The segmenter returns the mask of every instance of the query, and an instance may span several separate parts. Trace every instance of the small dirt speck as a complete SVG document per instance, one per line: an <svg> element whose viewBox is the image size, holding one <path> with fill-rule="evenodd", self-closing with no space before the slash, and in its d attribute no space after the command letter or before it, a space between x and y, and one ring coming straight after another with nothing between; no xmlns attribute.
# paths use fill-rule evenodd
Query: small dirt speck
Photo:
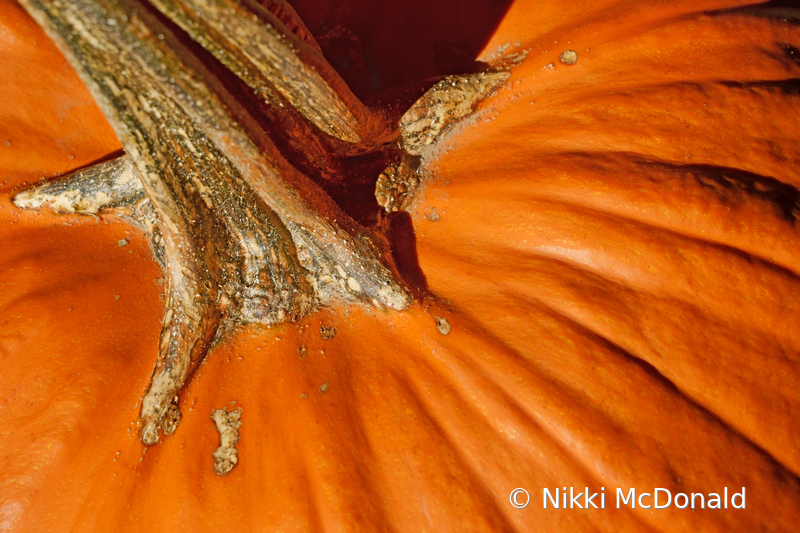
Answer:
<svg viewBox="0 0 800 533"><path fill-rule="evenodd" d="M444 335L449 334L451 330L451 326L446 318L442 317L434 316L436 323L436 327L439 332Z"/></svg>
<svg viewBox="0 0 800 533"><path fill-rule="evenodd" d="M305 345L299 345L298 348L298 355L301 360L306 358L307 356L307 349Z"/></svg>
<svg viewBox="0 0 800 533"><path fill-rule="evenodd" d="M426 218L430 221L435 222L439 221L441 217L440 216L436 209L437 208L431 208L431 210L426 214Z"/></svg>
<svg viewBox="0 0 800 533"><path fill-rule="evenodd" d="M118 245L119 247L123 247L129 244L129 242L128 240L123 238L118 241Z"/></svg>
<svg viewBox="0 0 800 533"><path fill-rule="evenodd" d="M333 339L336 335L337 331L335 327L328 327L321 324L320 327L320 332L322 340L329 340Z"/></svg>
<svg viewBox="0 0 800 533"><path fill-rule="evenodd" d="M121 295L116 294L118 295L114 295L114 299L117 300L119 300L120 296Z"/></svg>
<svg viewBox="0 0 800 533"><path fill-rule="evenodd" d="M300 398L304 399L308 397L308 395L304 393L301 393L300 396Z"/></svg>
<svg viewBox="0 0 800 533"><path fill-rule="evenodd" d="M575 64L578 60L578 55L576 51L572 50L567 50L562 53L560 57L560 61L565 64L570 65Z"/></svg>
<svg viewBox="0 0 800 533"><path fill-rule="evenodd" d="M325 393L330 389L330 385L326 382L322 384L321 384L319 388L319 392L324 394Z"/></svg>

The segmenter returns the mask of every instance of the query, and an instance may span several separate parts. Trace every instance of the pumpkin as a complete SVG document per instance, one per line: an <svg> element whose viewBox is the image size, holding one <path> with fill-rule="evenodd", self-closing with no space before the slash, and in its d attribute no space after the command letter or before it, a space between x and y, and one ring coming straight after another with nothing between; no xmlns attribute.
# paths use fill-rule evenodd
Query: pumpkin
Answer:
<svg viewBox="0 0 800 533"><path fill-rule="evenodd" d="M1 0L0 43L4 76L0 82L0 250L0 406L0 529L10 531L303 531L307 530L604 531L791 531L800 518L800 443L795 422L800 416L800 261L798 237L800 12L779 2L757 5L735 0L565 2L517 0L502 10L486 7L497 28L476 27L477 38L450 55L435 45L470 38L432 22L417 40L414 13L436 13L422 2L400 2L371 30L374 2L294 2L296 10L359 97L466 68L464 53L492 66L511 53L527 53L504 84L422 160L430 175L405 210L412 226L404 235L407 284L416 287L414 302L402 312L335 302L290 324L241 326L212 348L179 397L183 418L176 433L147 448L137 436L136 420L157 354L163 306L163 275L142 232L114 218L18 211L10 197L44 177L50 178L118 154L121 146L85 88L54 46L16 3ZM237 466L221 478L212 469L220 435L208 415L241 408ZM746 491L746 508L652 508L655 488L688 495ZM605 509L553 508L544 490L603 493ZM616 508L617 488L651 496ZM530 505L518 510L508 498L516 487L530 492Z"/></svg>

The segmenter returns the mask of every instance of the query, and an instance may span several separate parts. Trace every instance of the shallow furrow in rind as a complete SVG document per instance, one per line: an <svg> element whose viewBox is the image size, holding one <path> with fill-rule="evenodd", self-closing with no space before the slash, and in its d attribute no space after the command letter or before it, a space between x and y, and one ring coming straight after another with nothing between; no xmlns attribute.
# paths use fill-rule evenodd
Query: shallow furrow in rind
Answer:
<svg viewBox="0 0 800 533"><path fill-rule="evenodd" d="M453 330L438 343L443 349L402 360L407 375L415 376L414 364L435 368L434 379L426 378L426 393L437 398L429 407L461 444L461 454L474 460L482 470L497 475L503 440L516 449L520 479L530 476L538 455L554 450L533 436L542 433L558 442L584 468L613 487L667 486L673 493L685 491L715 492L712 485L749 486L755 493L784 485L783 504L776 503L775 525L796 519L789 503L800 493L800 484L794 476L776 465L757 448L702 412L660 377L575 323L554 314L537 304L524 303L525 312L502 316L504 312L521 303L498 294L495 299L496 316L474 318L476 324L489 328L494 336L515 347L509 352L486 340L483 332L474 332L470 319L462 319L457 311L450 316ZM641 510L639 516L660 531L687 524L690 519L675 510L657 516ZM714 523L714 517L690 517L694 528L728 531L743 517L716 517L729 522L727 526ZM561 472L567 486L581 486L585 481ZM736 464L717 462L713 458L729 453L737 458ZM438 401L437 384L453 399ZM502 495L502 483L487 478L486 482ZM549 456L554 462L547 465L548 472L559 471L557 457ZM487 432L480 429L483 420L493 428ZM666 421L657 415L661 411L671 413ZM540 490L543 484L529 481ZM520 439L509 439L509 431Z"/></svg>
<svg viewBox="0 0 800 533"><path fill-rule="evenodd" d="M789 19L758 17L755 13L713 10L713 3L721 7L721 2L675 2L659 5L632 5L628 2L618 2L606 12L593 12L583 24L578 16L570 19L568 28L557 27L543 33L534 31L514 47L529 52L523 65L515 69L516 84L510 89L529 101L529 97L536 101L537 109L561 107L564 111L605 94L658 86L731 82L779 81L796 78L800 64L790 49L793 43L796 49L800 31ZM570 48L578 53L578 61L572 65L562 64L559 59L561 52ZM546 23L536 27L540 30L548 27ZM699 36L695 40L683 36ZM490 42L486 50L493 50Z"/></svg>
<svg viewBox="0 0 800 533"><path fill-rule="evenodd" d="M646 225L703 243L728 248L798 275L800 271L800 257L795 253L800 240L797 217L800 212L800 190L769 177L756 175L735 169L702 165L679 164L642 159L635 154L623 153L591 154L570 153L547 156L533 156L530 162L510 162L506 174L500 179L488 178L489 170L475 164L471 179L458 182L459 196L465 200L485 199L500 203L511 197L518 207L526 202L560 203L578 210ZM485 185L491 179L491 192L486 192ZM431 203L437 193L431 191Z"/></svg>
<svg viewBox="0 0 800 533"><path fill-rule="evenodd" d="M416 317L393 317L391 323L414 331L419 347L391 364L397 377L391 389L395 394L388 398L381 396L382 407L397 417L404 409L416 430L426 433L420 440L409 435L400 435L375 447L379 461L373 467L387 483L384 489L390 496L387 503L400 521L412 518L399 516L398 508L420 509L416 502L410 506L402 503L409 492L435 493L436 470L425 464L446 465L454 478L447 492L453 497L461 493L480 493L496 502L494 507L487 506L470 515L470 523L476 527L487 522L491 530L526 531L535 526L546 529L571 528L596 531L641 531L644 525L636 516L623 514L610 516L560 515L541 510L542 487L554 487L566 483L599 491L602 484L593 471L575 462L571 445L559 434L554 434L546 411L532 413L525 404L529 396L509 389L508 384L474 361L487 349L486 332L477 332L474 325L453 314L457 340L442 336L431 325L431 317L415 313ZM545 396L554 389L539 386L548 381L534 369L522 369L517 351L490 341L492 353L505 353L491 364L499 367L508 362L501 374L513 382L526 382L526 386ZM522 513L508 505L508 494L518 486L531 488L531 508ZM383 423L374 416L365 417L368 434L378 436ZM434 522L438 530L458 530L457 516ZM405 455L418 458L419 465L403 470L393 466ZM386 332L380 337L390 344L399 344L405 336ZM377 387L367 386L364 390L365 399L381 393ZM426 449L424 453L416 450L423 442ZM367 400L356 405L370 405ZM428 506L435 504L429 497Z"/></svg>
<svg viewBox="0 0 800 533"><path fill-rule="evenodd" d="M467 242L449 242L446 247L420 249L421 259L437 266L426 270L429 283L445 274L449 282L430 286L438 294L464 313L505 293L542 301L557 311L592 325L601 335L651 364L678 386L684 393L767 450L794 471L799 471L792 427L795 416L800 416L800 398L794 385L800 377L800 350L795 333L799 318L793 295L800 291L798 279L722 249L712 248L674 236L659 247L641 240L620 221L609 225L606 233L621 232L626 238L612 249L626 248L628 261L608 262L600 245L586 240L579 246L519 249L518 243L494 242L471 249ZM729 286L715 286L715 279L738 271L739 281ZM552 230L539 237L540 247L555 238ZM716 353L714 360L701 357L697 353ZM717 251L722 261L703 251ZM559 216L548 209L550 220ZM671 253L670 244L682 253ZM684 276L676 276L675 272L689 272ZM761 319L764 315L781 318ZM706 262L703 268L691 267ZM498 279L497 271L506 273Z"/></svg>

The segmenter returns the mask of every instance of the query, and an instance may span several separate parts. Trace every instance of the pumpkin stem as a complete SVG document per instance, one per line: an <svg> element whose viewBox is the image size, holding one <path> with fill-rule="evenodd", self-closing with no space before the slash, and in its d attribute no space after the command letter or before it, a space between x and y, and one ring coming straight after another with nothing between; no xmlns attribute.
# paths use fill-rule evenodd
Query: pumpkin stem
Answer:
<svg viewBox="0 0 800 533"><path fill-rule="evenodd" d="M166 302L157 360L139 415L140 437L145 444L156 444L160 433L170 434L179 424L178 395L215 340L240 324L255 322L270 325L297 319L334 299L402 310L410 305L411 296L395 270L384 236L354 223L318 186L288 162L237 91L199 56L206 54L140 0L20 0L26 9L58 44L91 91L123 144L126 155L19 194L14 203L24 208L50 208L60 213L118 214L147 230L166 275ZM324 134L335 140L307 143L323 157L325 146L351 144L343 153L382 149L387 125L366 109L328 64L288 10L279 11L299 35L289 35L282 21L249 1L152 0L152 4L257 92L285 121L287 135L297 140ZM478 102L507 80L509 73L499 68L490 72L442 79L404 115L393 138L399 138L405 155L378 178L377 197L387 212L407 206L420 182L417 170L437 139L476 109Z"/></svg>
<svg viewBox="0 0 800 533"><path fill-rule="evenodd" d="M298 318L332 299L359 301L380 307L403 309L410 304L410 295L395 272L385 240L352 222L323 191L284 160L268 135L208 68L144 4L134 1L78 0L71 2L24 0L25 7L56 41L80 74L113 126L128 155L102 169L74 176L62 186L86 199L99 198L101 190L112 193L105 207L118 206L124 197L139 195L113 184L130 181L132 167L152 210L161 239L167 282L167 299L156 366L140 412L140 436L147 445L157 443L159 431L171 432L180 418L174 401L215 338L241 323L257 322L269 325ZM48 205L46 198L65 198L51 188L32 191L16 197L19 205ZM81 211L85 202L75 201L71 211ZM93 202L90 210L100 211L103 202Z"/></svg>

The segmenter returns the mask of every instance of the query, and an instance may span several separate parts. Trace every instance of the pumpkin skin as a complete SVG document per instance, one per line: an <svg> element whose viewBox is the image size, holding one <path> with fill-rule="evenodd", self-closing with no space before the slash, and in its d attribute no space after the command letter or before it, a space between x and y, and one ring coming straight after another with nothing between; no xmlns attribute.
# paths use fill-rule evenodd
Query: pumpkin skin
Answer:
<svg viewBox="0 0 800 533"><path fill-rule="evenodd" d="M532 50L504 89L483 104L483 112L449 139L433 163L434 173L411 210L419 263L432 296L403 314L345 307L322 310L299 323L268 330L248 327L211 352L181 399L184 420L175 435L146 450L134 433L137 405L153 367L160 324L159 275L144 239L125 224L86 217L63 218L14 210L8 197L25 184L81 166L120 149L87 93L41 33L13 3L2 2L3 57L19 58L19 76L3 79L2 119L11 147L0 144L2 272L1 307L0 529L15 531L335 530L790 531L800 516L800 452L792 423L800 414L797 326L800 261L795 223L800 105L791 81L800 77L800 30L764 8L754 14L733 9L746 2L697 1L664 3L594 2L591 8L558 2L515 2L483 50L484 59L507 41ZM615 488L667 488L674 492L720 492L725 485L735 492L747 486L747 510L611 510ZM243 410L238 466L225 478L213 475L211 453L219 442L208 413L233 401ZM541 488L606 486L606 510L543 510ZM533 503L520 511L508 505L508 493L518 486L530 490ZM576 66L560 65L558 55L567 47L580 53ZM453 331L442 337L432 316L447 316ZM319 324L337 327L335 339L320 340ZM32 92L21 89L33 78L43 81ZM442 216L436 223L426 217L434 206ZM308 358L298 359L297 345L307 345Z"/></svg>

